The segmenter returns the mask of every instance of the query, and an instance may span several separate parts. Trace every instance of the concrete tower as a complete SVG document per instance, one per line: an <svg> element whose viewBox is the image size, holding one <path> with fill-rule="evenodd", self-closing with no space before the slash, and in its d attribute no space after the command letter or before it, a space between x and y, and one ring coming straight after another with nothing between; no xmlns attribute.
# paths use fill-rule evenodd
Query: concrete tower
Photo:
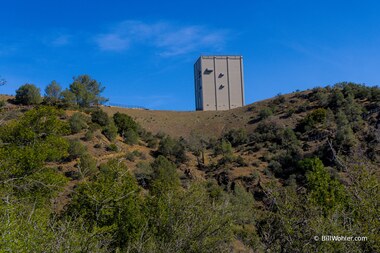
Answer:
<svg viewBox="0 0 380 253"><path fill-rule="evenodd" d="M227 110L239 107L244 106L244 91L243 68L242 56L201 56L194 65L195 93L196 110L211 111Z"/></svg>

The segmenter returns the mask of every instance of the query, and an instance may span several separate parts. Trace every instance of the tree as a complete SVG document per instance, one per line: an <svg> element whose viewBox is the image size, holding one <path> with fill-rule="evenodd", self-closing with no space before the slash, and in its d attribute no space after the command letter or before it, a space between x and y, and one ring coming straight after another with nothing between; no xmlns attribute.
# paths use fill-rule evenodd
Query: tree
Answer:
<svg viewBox="0 0 380 253"><path fill-rule="evenodd" d="M99 95L104 91L105 87L102 87L100 83L93 79L88 75L81 75L79 76L74 78L74 82L70 85L70 90L75 96L77 104L81 106L82 107L88 107L92 105L98 105L103 103L107 101L107 99Z"/></svg>
<svg viewBox="0 0 380 253"><path fill-rule="evenodd" d="M47 102L50 103L55 103L60 99L61 95L61 87L54 79L45 89L45 97Z"/></svg>
<svg viewBox="0 0 380 253"><path fill-rule="evenodd" d="M67 89L65 89L65 90L61 92L61 94L62 100L65 106L72 106L77 104L76 99L76 97L74 93Z"/></svg>
<svg viewBox="0 0 380 253"><path fill-rule="evenodd" d="M40 89L35 86L36 85L30 84L26 84L22 86L17 90L16 91L16 95L15 99L16 103L27 105L29 105L38 104L42 102L42 99L40 93Z"/></svg>

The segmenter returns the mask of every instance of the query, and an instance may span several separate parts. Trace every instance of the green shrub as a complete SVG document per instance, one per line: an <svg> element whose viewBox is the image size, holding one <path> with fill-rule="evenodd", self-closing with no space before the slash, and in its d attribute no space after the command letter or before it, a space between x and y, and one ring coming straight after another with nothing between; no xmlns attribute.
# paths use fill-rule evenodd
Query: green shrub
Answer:
<svg viewBox="0 0 380 253"><path fill-rule="evenodd" d="M300 123L297 127L298 130L302 132L309 131L317 127L322 125L323 126L325 125L327 117L327 110L323 108L319 108L308 114L306 116Z"/></svg>
<svg viewBox="0 0 380 253"><path fill-rule="evenodd" d="M149 148L153 149L157 148L158 144L158 139L156 138L152 138L148 140L147 139L147 144Z"/></svg>
<svg viewBox="0 0 380 253"><path fill-rule="evenodd" d="M91 118L92 122L96 123L101 126L104 127L108 125L110 121L108 115L103 111L99 109L91 113Z"/></svg>
<svg viewBox="0 0 380 253"><path fill-rule="evenodd" d="M4 100L0 100L0 108L4 107L6 105L6 101Z"/></svg>
<svg viewBox="0 0 380 253"><path fill-rule="evenodd" d="M87 128L88 127L87 123L89 122L89 118L85 115L81 113L77 112L73 114L69 120L70 127L73 134L80 132L82 130Z"/></svg>
<svg viewBox="0 0 380 253"><path fill-rule="evenodd" d="M128 152L126 156L126 159L132 162L134 162L136 157L140 157L140 158L144 156L145 155L141 152L137 150L132 151L134 152Z"/></svg>
<svg viewBox="0 0 380 253"><path fill-rule="evenodd" d="M139 136L133 129L129 129L125 132L124 133L124 139L126 143L130 145L134 145L138 143L139 137Z"/></svg>
<svg viewBox="0 0 380 253"><path fill-rule="evenodd" d="M184 145L178 140L172 138L168 136L166 136L160 141L158 149L158 153L159 153L164 156L177 163L182 163L188 160L185 152L186 150Z"/></svg>
<svg viewBox="0 0 380 253"><path fill-rule="evenodd" d="M140 128L138 124L129 116L125 114L117 112L113 115L113 119L118 129L118 133L122 135L122 136L130 129L136 132L138 132L139 128Z"/></svg>
<svg viewBox="0 0 380 253"><path fill-rule="evenodd" d="M78 166L78 168L82 177L94 176L97 170L96 161L89 153L84 153L84 154L80 156L80 160Z"/></svg>
<svg viewBox="0 0 380 253"><path fill-rule="evenodd" d="M94 132L93 132L89 130L88 130L85 135L84 138L84 140L89 141L91 141L94 137Z"/></svg>
<svg viewBox="0 0 380 253"><path fill-rule="evenodd" d="M19 104L30 105L39 104L43 101L42 100L40 93L40 89L35 86L36 85L30 84L26 84L22 86L17 90L16 91L15 102Z"/></svg>
<svg viewBox="0 0 380 253"><path fill-rule="evenodd" d="M247 134L245 129L239 128L241 129L232 129L227 133L224 136L224 138L230 142L232 146L236 147L237 146L244 144L247 142Z"/></svg>
<svg viewBox="0 0 380 253"><path fill-rule="evenodd" d="M213 151L214 155L219 155L232 154L233 151L232 146L230 142L226 140L221 140L214 146L214 150Z"/></svg>
<svg viewBox="0 0 380 253"><path fill-rule="evenodd" d="M261 109L259 113L260 120L261 119L265 119L273 115L273 110L270 108L266 108L268 107Z"/></svg>
<svg viewBox="0 0 380 253"><path fill-rule="evenodd" d="M110 123L106 126L103 128L102 133L109 141L114 141L116 139L117 135L117 129L113 122Z"/></svg>
<svg viewBox="0 0 380 253"><path fill-rule="evenodd" d="M107 151L111 151L116 152L119 150L118 146L115 144L113 143L107 146Z"/></svg>
<svg viewBox="0 0 380 253"><path fill-rule="evenodd" d="M69 145L68 154L69 152L69 159L72 160L73 160L82 156L83 155L87 152L87 148L78 140L70 140Z"/></svg>

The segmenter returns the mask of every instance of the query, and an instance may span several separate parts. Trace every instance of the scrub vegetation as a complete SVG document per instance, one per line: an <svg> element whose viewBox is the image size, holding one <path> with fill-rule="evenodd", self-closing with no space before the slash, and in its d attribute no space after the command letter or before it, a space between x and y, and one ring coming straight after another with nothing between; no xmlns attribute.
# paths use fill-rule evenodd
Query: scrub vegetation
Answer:
<svg viewBox="0 0 380 253"><path fill-rule="evenodd" d="M106 99L100 96L105 87L87 75L75 77L69 89L62 90L54 80L45 90L45 98L41 97L39 89L29 83L16 90L16 97L1 97L0 120L0 252L8 252L380 252L380 246L380 88L351 83L340 83L332 86L284 95L225 112L170 113L105 107L101 105ZM323 235L362 236L367 240L353 242L326 242L314 239Z"/></svg>

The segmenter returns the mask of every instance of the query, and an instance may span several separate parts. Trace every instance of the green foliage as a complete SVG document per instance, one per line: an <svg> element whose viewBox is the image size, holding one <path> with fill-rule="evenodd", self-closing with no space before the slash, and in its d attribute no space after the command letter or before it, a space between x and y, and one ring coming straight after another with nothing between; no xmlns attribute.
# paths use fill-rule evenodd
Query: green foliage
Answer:
<svg viewBox="0 0 380 253"><path fill-rule="evenodd" d="M117 135L117 127L113 124L115 123L111 122L109 124L104 127L103 126L102 134L110 141L114 141L116 139Z"/></svg>
<svg viewBox="0 0 380 253"><path fill-rule="evenodd" d="M0 221L2 225L0 228L0 248L5 252L83 252L88 250L94 252L107 252L100 247L107 246L107 239L102 236L96 237L82 230L83 226L80 222L71 220L64 221L60 221L50 218L52 212L46 208L37 208L26 203L20 203L13 201L0 207ZM103 246L98 240L104 240Z"/></svg>
<svg viewBox="0 0 380 253"><path fill-rule="evenodd" d="M247 133L245 129L239 128L241 129L232 129L224 135L224 138L230 142L233 147L235 147L246 143L247 141Z"/></svg>
<svg viewBox="0 0 380 253"><path fill-rule="evenodd" d="M348 151L353 147L357 145L358 141L352 129L349 125L345 125L338 127L335 138L335 143L339 148L343 150Z"/></svg>
<svg viewBox="0 0 380 253"><path fill-rule="evenodd" d="M76 159L82 156L87 152L87 148L78 140L70 140L69 145L70 143L68 151L69 153L69 159L72 160Z"/></svg>
<svg viewBox="0 0 380 253"><path fill-rule="evenodd" d="M89 130L85 133L84 140L89 141L91 141L94 137L94 132Z"/></svg>
<svg viewBox="0 0 380 253"><path fill-rule="evenodd" d="M297 127L298 127L300 131L305 132L305 131L309 131L318 127L319 126L324 126L326 122L327 114L327 110L323 108L319 108L308 114L307 115L300 123Z"/></svg>
<svg viewBox="0 0 380 253"><path fill-rule="evenodd" d="M0 108L4 107L6 105L6 101L4 100L0 100Z"/></svg>
<svg viewBox="0 0 380 253"><path fill-rule="evenodd" d="M162 194L167 191L174 191L178 190L180 186L180 182L176 170L176 166L166 158L162 156L157 157L151 165L154 173L153 175L152 194L154 195L158 195Z"/></svg>
<svg viewBox="0 0 380 253"><path fill-rule="evenodd" d="M108 125L110 122L110 120L107 114L108 113L106 113L100 109L98 109L91 113L91 118L92 122L97 124L103 127Z"/></svg>
<svg viewBox="0 0 380 253"><path fill-rule="evenodd" d="M336 88L333 89L329 98L329 102L328 107L334 110L335 110L341 107L343 104L345 100L344 96L341 90L342 89Z"/></svg>
<svg viewBox="0 0 380 253"><path fill-rule="evenodd" d="M77 105L77 103L76 98L74 93L67 89L63 90L60 95L62 97L62 101L64 106L68 107Z"/></svg>
<svg viewBox="0 0 380 253"><path fill-rule="evenodd" d="M53 104L58 102L61 97L61 87L57 82L53 80L45 89L45 99L48 104Z"/></svg>
<svg viewBox="0 0 380 253"><path fill-rule="evenodd" d="M125 132L124 133L124 139L126 143L130 145L134 145L138 143L139 137L138 133L136 133L133 129L129 129Z"/></svg>
<svg viewBox="0 0 380 253"><path fill-rule="evenodd" d="M231 227L232 219L231 211L227 199L215 200L211 200L208 193L203 185L192 184L187 191L173 191L169 189L161 195L149 199L149 229L151 236L146 246L146 252L229 252L228 245L233 236Z"/></svg>
<svg viewBox="0 0 380 253"><path fill-rule="evenodd" d="M328 172L324 167L322 161L317 158L308 158L301 161L299 165L301 169L308 172L306 174L309 192L309 200L314 204L318 205L325 211L326 211L340 207L345 204L346 200L346 194L343 186L336 179L332 179Z"/></svg>
<svg viewBox="0 0 380 253"><path fill-rule="evenodd" d="M164 156L177 163L182 163L186 161L188 159L185 152L186 151L185 146L183 143L178 140L174 139L169 136L166 136L160 141L158 149L158 153Z"/></svg>
<svg viewBox="0 0 380 253"><path fill-rule="evenodd" d="M84 154L80 156L80 160L78 166L79 171L82 176L82 177L86 177L95 175L97 171L97 163L95 159L89 154L88 153L84 153Z"/></svg>
<svg viewBox="0 0 380 253"><path fill-rule="evenodd" d="M233 154L233 151L232 146L230 142L226 140L221 140L214 148L214 155L219 155L228 156Z"/></svg>
<svg viewBox="0 0 380 253"><path fill-rule="evenodd" d="M82 130L88 128L88 124L89 120L88 116L85 115L79 112L76 112L70 117L69 122L71 130L71 133L76 134L74 133L78 133Z"/></svg>
<svg viewBox="0 0 380 253"><path fill-rule="evenodd" d="M79 185L69 207L67 214L72 217L76 216L84 220L88 228L88 231L94 234L109 234L112 238L112 250L124 250L131 246L132 242L138 241L142 232L143 225L145 224L142 208L142 198L140 197L138 185L133 177L127 172L127 168L116 160L112 160L100 166L100 171L93 182L86 182Z"/></svg>
<svg viewBox="0 0 380 253"><path fill-rule="evenodd" d="M265 119L273 115L273 110L270 108L266 108L268 107L261 109L259 113L259 118L261 119Z"/></svg>
<svg viewBox="0 0 380 253"><path fill-rule="evenodd" d="M130 129L136 132L138 131L140 127L137 122L134 121L132 117L131 117L126 114L120 113L118 112L113 115L113 119L118 129L118 133L124 136L125 133Z"/></svg>
<svg viewBox="0 0 380 253"><path fill-rule="evenodd" d="M112 143L108 146L107 147L107 151L117 152L119 149L117 145L113 143Z"/></svg>
<svg viewBox="0 0 380 253"><path fill-rule="evenodd" d="M376 102L380 102L380 88L377 86L372 87L368 88L370 89L371 95L370 100Z"/></svg>
<svg viewBox="0 0 380 253"><path fill-rule="evenodd" d="M24 84L26 85L22 85L19 89L16 90L15 102L19 104L28 105L33 105L38 104L42 102L42 99L40 93L40 89L38 88L33 84Z"/></svg>
<svg viewBox="0 0 380 253"><path fill-rule="evenodd" d="M105 88L101 86L102 85L88 75L81 75L77 77L75 77L73 82L70 86L70 92L74 94L75 95L75 99L77 104L82 107L89 107L89 106L101 104L107 101L107 99L99 95L104 91Z"/></svg>

